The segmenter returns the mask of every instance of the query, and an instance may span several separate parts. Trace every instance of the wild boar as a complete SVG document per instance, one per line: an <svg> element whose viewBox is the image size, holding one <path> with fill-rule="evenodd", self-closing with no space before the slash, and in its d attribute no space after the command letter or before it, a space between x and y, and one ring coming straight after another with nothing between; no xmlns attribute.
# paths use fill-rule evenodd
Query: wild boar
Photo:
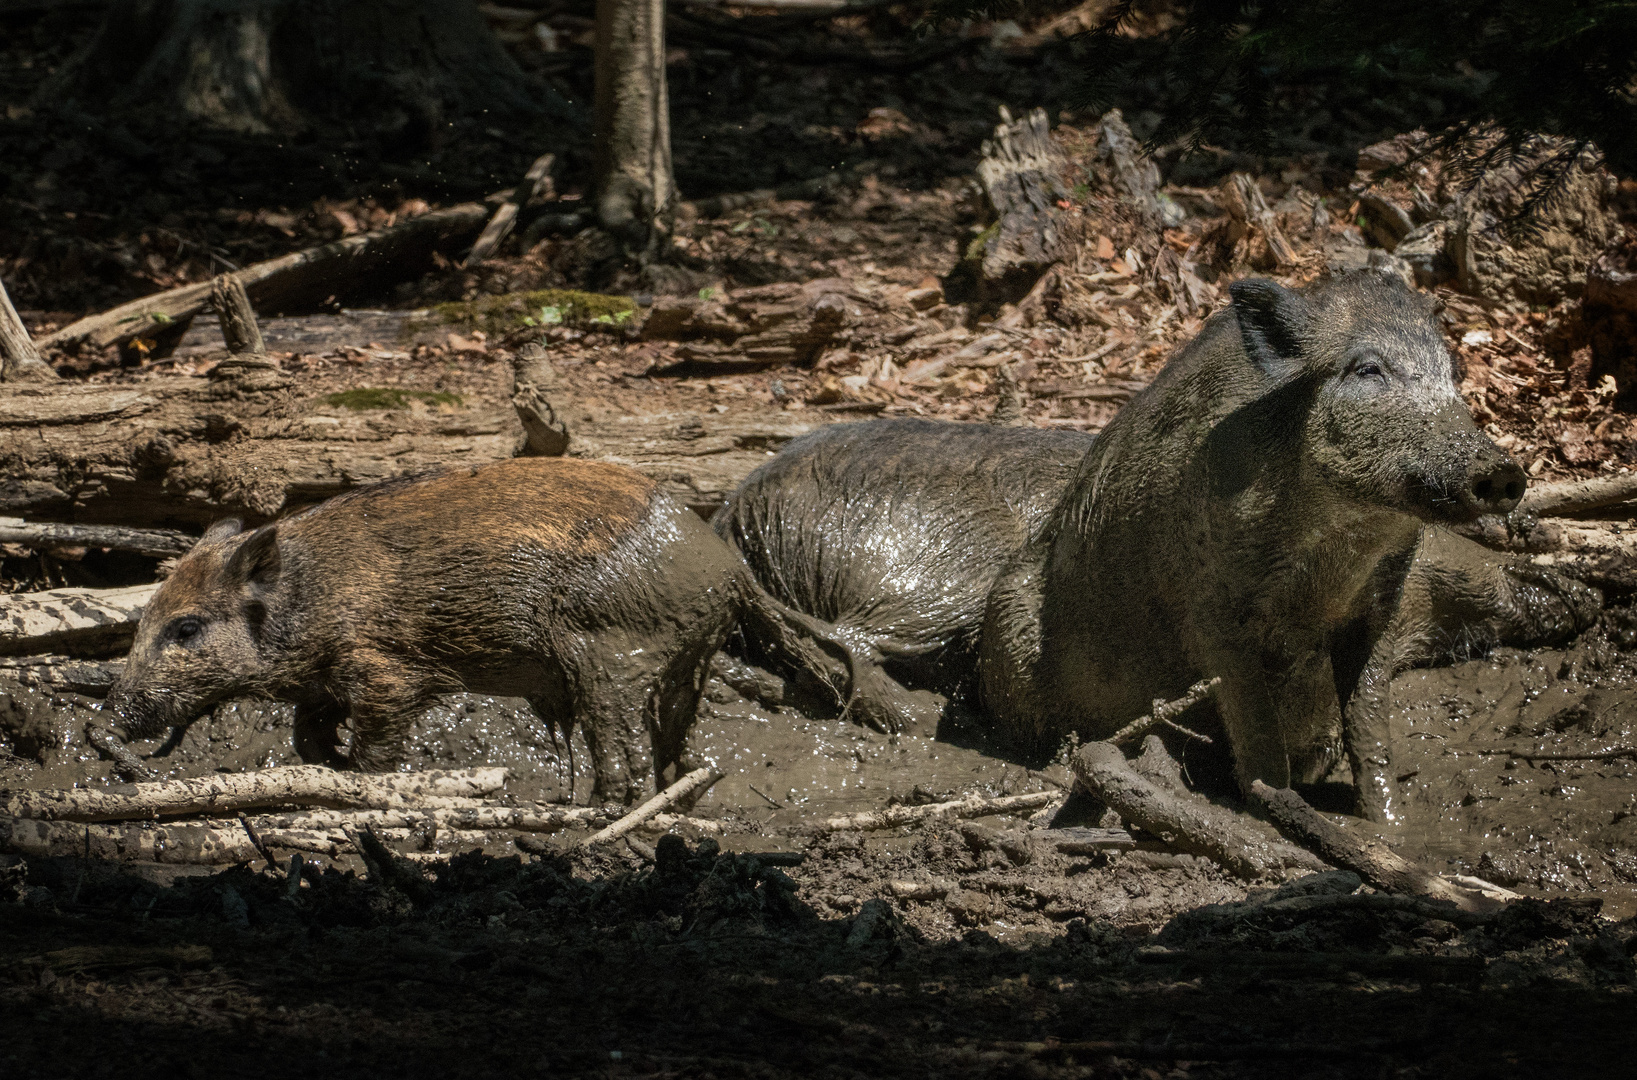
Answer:
<svg viewBox="0 0 1637 1080"><path fill-rule="evenodd" d="M1391 816L1385 688L1393 672L1455 633L1481 638L1552 639L1586 626L1601 598L1572 580L1502 560L1436 526L1512 509L1524 492L1525 474L1471 422L1430 301L1385 275L1369 272L1338 277L1300 294L1259 279L1234 284L1231 301L1096 438L1039 435L1031 446L1005 430L893 421L820 431L796 441L747 479L715 521L775 597L830 621L866 660L895 663L924 651L940 650L944 668L976 681L980 705L999 734L1047 753L1070 732L1098 739L1204 677L1222 677L1216 701L1242 787L1319 780L1346 748L1365 815ZM890 695L873 710L890 718L899 707Z"/></svg>
<svg viewBox="0 0 1637 1080"><path fill-rule="evenodd" d="M392 765L409 722L440 693L462 690L525 697L548 722L582 725L592 755L597 798L630 802L681 759L711 658L741 618L809 623L761 594L740 559L698 516L667 499L649 479L621 466L566 458L525 458L374 484L246 533L234 522L219 523L178 563L143 613L125 668L104 705L133 735L154 735L231 696L258 695L296 703L295 744L303 759L372 770ZM351 722L350 754L338 753L338 724ZM781 629L763 626L762 637L779 642Z"/></svg>

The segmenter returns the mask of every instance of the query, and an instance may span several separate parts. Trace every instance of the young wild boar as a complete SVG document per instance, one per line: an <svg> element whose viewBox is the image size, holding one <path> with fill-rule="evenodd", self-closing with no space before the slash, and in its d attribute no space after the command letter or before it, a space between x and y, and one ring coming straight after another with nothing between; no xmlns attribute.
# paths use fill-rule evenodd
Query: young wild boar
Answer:
<svg viewBox="0 0 1637 1080"><path fill-rule="evenodd" d="M1392 814L1385 689L1393 672L1453 633L1488 638L1557 638L1585 625L1600 601L1579 583L1501 560L1435 526L1511 510L1524 491L1524 473L1472 424L1430 302L1388 276L1366 271L1295 293L1266 280L1235 283L1231 302L1096 439L1040 441L1033 460L1010 456L998 471L981 463L1014 434L949 436L950 425L884 423L813 433L750 476L716 521L774 596L837 624L837 633L877 660L897 661L934 642L950 666L976 675L982 705L1000 732L1047 752L1071 731L1098 739L1204 677L1221 676L1217 701L1242 787L1259 778L1276 786L1322 778L1345 746L1366 815ZM1011 515L1011 525L973 528Z"/></svg>
<svg viewBox="0 0 1637 1080"><path fill-rule="evenodd" d="M782 611L758 590L740 560L695 514L671 502L646 478L624 467L568 458L526 458L373 484L292 517L243 533L236 522L218 524L180 561L144 611L125 669L105 705L131 733L146 736L189 721L216 701L252 694L296 703L295 746L304 759L339 764L337 726L350 718L352 766L374 770L391 765L410 721L440 693L463 690L525 697L548 722L581 725L594 758L596 797L630 802L680 757L712 656L741 617L782 619Z"/></svg>

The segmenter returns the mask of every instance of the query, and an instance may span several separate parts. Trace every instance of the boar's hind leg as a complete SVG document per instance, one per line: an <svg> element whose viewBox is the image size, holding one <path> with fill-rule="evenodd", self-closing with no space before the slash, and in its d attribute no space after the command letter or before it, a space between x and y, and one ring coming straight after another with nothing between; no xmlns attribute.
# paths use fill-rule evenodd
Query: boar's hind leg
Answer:
<svg viewBox="0 0 1637 1080"><path fill-rule="evenodd" d="M592 663L579 673L574 695L574 714L583 731L593 764L594 778L593 801L631 804L646 794L655 775L652 747L657 730L661 700L659 681L647 672L615 673Z"/></svg>

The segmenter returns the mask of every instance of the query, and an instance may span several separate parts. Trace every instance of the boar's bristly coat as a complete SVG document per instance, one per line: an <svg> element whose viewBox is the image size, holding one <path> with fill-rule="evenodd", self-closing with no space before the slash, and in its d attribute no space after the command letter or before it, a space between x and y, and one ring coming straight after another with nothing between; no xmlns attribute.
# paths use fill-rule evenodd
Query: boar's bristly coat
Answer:
<svg viewBox="0 0 1637 1080"><path fill-rule="evenodd" d="M230 522L214 527L175 567L144 613L124 671L106 705L133 734L155 734L230 696L259 695L296 703L295 746L304 759L378 770L393 763L408 725L440 693L462 690L524 697L548 722L582 725L594 763L597 798L630 801L651 787L658 772L678 763L712 657L742 615L778 618L734 552L693 513L667 499L649 479L621 466L564 458L525 458L375 484L246 533ZM345 761L338 752L338 724L350 720L352 746Z"/></svg>
<svg viewBox="0 0 1637 1080"><path fill-rule="evenodd" d="M1202 678L1221 677L1216 703L1242 787L1259 778L1278 787L1321 778L1346 750L1364 813L1381 819L1394 811L1384 695L1393 672L1456 638L1556 639L1586 625L1600 599L1578 582L1494 556L1438 527L1512 509L1524 492L1525 474L1472 423L1431 301L1390 276L1364 271L1298 293L1259 279L1234 283L1231 302L1094 438L1017 435L973 426L892 421L822 430L797 440L747 479L715 521L775 597L836 624L836 632L897 671L915 647L937 646L949 667L965 667L997 732L1047 755L1071 732L1100 739Z"/></svg>

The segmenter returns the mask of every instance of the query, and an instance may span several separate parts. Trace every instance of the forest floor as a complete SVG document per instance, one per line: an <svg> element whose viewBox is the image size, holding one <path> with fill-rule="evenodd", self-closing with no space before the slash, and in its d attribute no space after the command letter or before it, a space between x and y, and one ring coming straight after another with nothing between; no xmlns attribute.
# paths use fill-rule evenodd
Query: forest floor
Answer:
<svg viewBox="0 0 1637 1080"><path fill-rule="evenodd" d="M1051 817L816 836L825 816L951 795L1056 790L1068 781L1060 763L1014 760L955 708L937 729L887 738L810 709L768 710L713 682L694 751L728 775L689 811L720 831L584 856L560 841L526 852L506 843L439 865L429 895L413 900L363 877L344 854L295 891L255 866L195 875L167 868L0 856L0 1069L13 1076L565 1073L604 1076L1577 1076L1628 1053L1637 907L1633 761L1528 762L1493 747L1589 752L1637 740L1629 550L1610 553L1563 559L1606 589L1612 614L1561 650L1505 651L1405 673L1394 685L1408 819L1388 840L1435 869L1482 875L1532 897L1492 917L1389 903L1343 878L1248 882L1152 841L1136 851L1064 856L1046 838ZM1213 291L1252 268L1210 248L1225 216L1217 185L1231 170L1251 171L1296 252L1274 275L1293 284L1367 261L1375 245L1358 207L1365 179L1339 147L1398 135L1391 110L1333 101L1302 151L1259 157L1233 147L1161 159L1179 223L1138 243L1091 183L1066 202L1081 244L1057 292L1021 303L963 301L955 271L986 213L972 171L1000 107L1047 106L1069 158L1088 173L1096 116L1069 108L1075 54L1039 26L980 25L969 48L909 72L748 59L697 35L675 48L670 71L679 182L690 199L835 177L819 194L680 219L671 297L731 308L829 279L850 306L845 327L804 363L726 371L699 364L696 343L624 326L437 323L431 306L561 287L633 293L642 312L668 300L583 236L551 235L465 270L444 258L412 279L264 320L270 350L306 401L352 391L411 390L387 409L506 406L518 348L543 341L558 383L575 388L571 433L623 415L781 416L789 431L881 414L985 421L1014 386L1027 423L1097 431L1209 314L1180 305L1150 270L1161 247L1208 268ZM30 96L86 31L72 14L0 21L0 275L36 336L115 303L510 186L538 152L560 152L559 195L568 208L584 193L585 144L474 128L422 153L380 158L366 141L277 147L241 139L66 124ZM1637 426L1609 388L1589 379L1579 301L1483 298L1440 287L1476 417L1538 479L1593 475L1637 464ZM412 765L506 764L519 797L573 798L575 759L516 703L463 697L433 711L412 736ZM94 699L8 687L0 785L95 786L116 780L84 735ZM287 709L234 702L167 743L132 744L167 776L290 762ZM115 353L56 357L69 377L117 383L208 372L226 350L202 323L169 355L123 360ZM541 53L501 15L520 62L583 101L589 93L584 13L565 6L543 20L565 51ZM152 566L3 552L0 575L8 592L139 577ZM916 47L912 34L860 16L829 29L836 45ZM1141 133L1143 100L1135 90L1126 116ZM1184 762L1209 777L1221 761Z"/></svg>

